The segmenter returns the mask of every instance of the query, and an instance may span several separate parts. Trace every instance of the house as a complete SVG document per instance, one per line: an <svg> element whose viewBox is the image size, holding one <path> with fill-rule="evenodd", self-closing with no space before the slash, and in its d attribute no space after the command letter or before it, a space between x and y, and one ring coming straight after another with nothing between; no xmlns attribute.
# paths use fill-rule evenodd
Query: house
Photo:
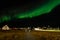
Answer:
<svg viewBox="0 0 60 40"><path fill-rule="evenodd" d="M10 30L10 28L6 25L2 27L2 30Z"/></svg>

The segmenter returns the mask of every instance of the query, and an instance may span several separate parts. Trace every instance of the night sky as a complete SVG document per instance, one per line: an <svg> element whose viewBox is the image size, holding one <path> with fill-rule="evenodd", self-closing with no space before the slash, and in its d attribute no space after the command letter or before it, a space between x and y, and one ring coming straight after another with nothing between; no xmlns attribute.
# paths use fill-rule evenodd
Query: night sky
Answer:
<svg viewBox="0 0 60 40"><path fill-rule="evenodd" d="M18 13L22 14L22 12L29 12L33 10L34 10L40 6L42 6L48 3L49 2L51 1L47 0L38 0L34 1L36 0L31 0L27 1L27 0L13 1L8 1L10 0L6 1L7 0L3 1L0 1L0 18L6 15L10 16L11 18L12 19L8 21L4 21L0 23L0 27L1 27L6 24L10 26L11 27L26 27L31 26L31 27L35 26L33 27L41 26L39 27L46 26L46 28L48 24L49 25L52 27L57 27L59 25L60 27L60 5L55 6L50 12L46 13L42 14L44 15L35 16L37 17L28 18L30 17L26 18L21 18L19 19L18 17L14 18L14 15L17 15ZM23 14L23 16L24 16L24 15ZM1 18L1 20L2 20L2 19Z"/></svg>

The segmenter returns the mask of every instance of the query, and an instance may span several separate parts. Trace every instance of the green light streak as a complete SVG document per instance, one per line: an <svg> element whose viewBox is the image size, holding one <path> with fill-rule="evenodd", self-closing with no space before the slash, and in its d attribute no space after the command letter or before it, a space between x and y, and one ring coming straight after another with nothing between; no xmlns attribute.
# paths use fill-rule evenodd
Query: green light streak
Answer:
<svg viewBox="0 0 60 40"><path fill-rule="evenodd" d="M24 12L17 14L15 14L12 18L10 14L10 16L5 16L7 15L0 17L0 23L6 21L8 21L15 17L16 18L20 19L25 18L30 18L38 16L45 14L46 14L52 11L52 9L56 7L58 5L60 5L60 0L50 0L49 2L44 4L45 5L39 6L39 7L35 9L30 11Z"/></svg>
<svg viewBox="0 0 60 40"><path fill-rule="evenodd" d="M19 14L16 15L16 18L30 18L38 16L44 14L51 12L52 9L56 7L56 6L60 4L60 0L49 0L51 1L47 3L42 6L40 6L40 7L35 9L35 10L32 11Z"/></svg>
<svg viewBox="0 0 60 40"><path fill-rule="evenodd" d="M11 18L10 16L3 16L0 18L0 22L8 21L12 19Z"/></svg>

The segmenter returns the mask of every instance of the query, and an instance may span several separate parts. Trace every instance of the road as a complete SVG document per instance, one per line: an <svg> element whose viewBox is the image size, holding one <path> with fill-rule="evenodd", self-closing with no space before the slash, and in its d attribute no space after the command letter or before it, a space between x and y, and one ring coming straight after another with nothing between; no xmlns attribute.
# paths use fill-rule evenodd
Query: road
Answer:
<svg viewBox="0 0 60 40"><path fill-rule="evenodd" d="M36 40L35 37L30 33L32 32L26 31L25 34L25 40Z"/></svg>

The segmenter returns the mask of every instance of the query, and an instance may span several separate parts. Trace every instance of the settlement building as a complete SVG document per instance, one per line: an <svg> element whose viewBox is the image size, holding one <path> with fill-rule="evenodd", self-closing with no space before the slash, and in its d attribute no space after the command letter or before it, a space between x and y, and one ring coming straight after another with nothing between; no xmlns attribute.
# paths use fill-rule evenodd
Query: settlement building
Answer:
<svg viewBox="0 0 60 40"><path fill-rule="evenodd" d="M10 28L6 25L2 27L2 30L9 30Z"/></svg>

